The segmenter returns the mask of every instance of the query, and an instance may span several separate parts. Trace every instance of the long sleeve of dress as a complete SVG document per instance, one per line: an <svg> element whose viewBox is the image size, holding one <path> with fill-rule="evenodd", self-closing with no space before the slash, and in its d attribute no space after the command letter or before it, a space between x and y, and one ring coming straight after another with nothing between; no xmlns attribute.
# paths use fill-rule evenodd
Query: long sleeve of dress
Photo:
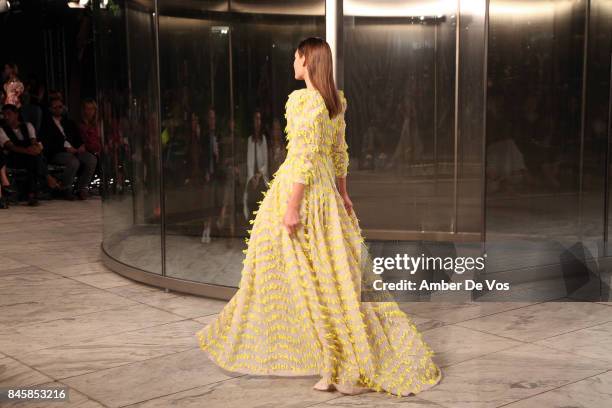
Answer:
<svg viewBox="0 0 612 408"><path fill-rule="evenodd" d="M322 130L322 124L327 114L327 109L324 103L318 103L319 101L314 97L300 96L291 119L291 125L288 125L290 138L292 144L291 153L294 157L291 175L292 181L307 185L312 183L314 176L314 170L316 157L321 150L325 134Z"/></svg>
<svg viewBox="0 0 612 408"><path fill-rule="evenodd" d="M335 126L335 135L336 139L332 151L334 165L336 177L346 177L348 170L349 159L348 150L348 146L346 142L346 129L345 114L347 106L347 102L342 91L339 91L342 104L342 110Z"/></svg>

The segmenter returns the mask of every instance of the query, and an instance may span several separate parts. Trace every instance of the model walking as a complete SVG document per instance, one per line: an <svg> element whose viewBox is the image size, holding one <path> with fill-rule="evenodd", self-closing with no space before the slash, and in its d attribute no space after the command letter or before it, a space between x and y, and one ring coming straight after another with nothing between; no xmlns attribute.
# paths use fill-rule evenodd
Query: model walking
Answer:
<svg viewBox="0 0 612 408"><path fill-rule="evenodd" d="M308 38L299 43L294 62L295 78L306 82L306 87L291 93L286 104L288 152L286 159L274 175L253 220L238 291L213 322L197 332L200 346L216 364L227 370L245 374L291 376L320 375L321 379L313 388L325 391L337 390L345 394L356 394L369 391L383 391L397 395L407 395L425 390L440 381L441 371L431 359L432 352L413 323L394 302L360 302L363 251L367 251L346 187L348 161L344 115L347 103L342 91L337 91L333 80L331 50L322 38Z"/></svg>

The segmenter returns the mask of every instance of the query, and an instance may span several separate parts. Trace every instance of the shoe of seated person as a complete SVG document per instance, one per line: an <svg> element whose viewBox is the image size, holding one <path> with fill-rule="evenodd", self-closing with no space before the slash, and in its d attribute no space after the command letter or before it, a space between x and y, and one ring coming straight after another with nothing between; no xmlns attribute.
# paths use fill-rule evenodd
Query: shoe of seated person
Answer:
<svg viewBox="0 0 612 408"><path fill-rule="evenodd" d="M2 195L5 196L9 196L15 194L17 191L12 188L13 187L9 185L7 186L3 186L1 187Z"/></svg>
<svg viewBox="0 0 612 408"><path fill-rule="evenodd" d="M63 198L64 194L64 190L58 189L51 189L50 192L51 198L55 199L59 199Z"/></svg>
<svg viewBox="0 0 612 408"><path fill-rule="evenodd" d="M66 200L70 201L74 201L76 198L71 189L65 189L63 193L63 198Z"/></svg>
<svg viewBox="0 0 612 408"><path fill-rule="evenodd" d="M0 209L8 209L9 207L9 202L7 198L3 196L4 197L0 197Z"/></svg>
<svg viewBox="0 0 612 408"><path fill-rule="evenodd" d="M30 195L28 198L27 206L39 206L40 204L36 196L34 195Z"/></svg>
<svg viewBox="0 0 612 408"><path fill-rule="evenodd" d="M52 197L52 192L42 191L38 193L37 198L40 200L50 200L54 197Z"/></svg>

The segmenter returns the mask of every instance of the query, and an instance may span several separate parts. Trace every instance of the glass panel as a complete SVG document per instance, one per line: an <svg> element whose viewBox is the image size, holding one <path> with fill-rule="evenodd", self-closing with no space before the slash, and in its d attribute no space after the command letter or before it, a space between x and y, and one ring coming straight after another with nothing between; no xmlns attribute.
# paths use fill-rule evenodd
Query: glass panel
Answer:
<svg viewBox="0 0 612 408"><path fill-rule="evenodd" d="M590 239L600 239L600 232L607 230L605 246L598 255L605 258L599 259L597 275L600 282L602 300L609 301L612 297L610 286L612 275L612 249L610 242L612 235L612 224L610 220L610 210L612 183L610 167L612 163L610 146L612 133L612 26L612 2L608 0L594 0L590 4L589 45L588 49L586 122L585 133L585 193L590 199L585 200L585 214L592 214L589 218L590 230ZM607 212L601 213L607 206Z"/></svg>
<svg viewBox="0 0 612 408"><path fill-rule="evenodd" d="M299 40L310 35L324 36L324 1L264 2L232 1L232 14L219 12L223 5L212 2L196 7L188 7L192 3L160 0L160 61L162 108L164 185L166 208L166 267L168 276L219 285L238 286L245 246L244 239L265 184L252 183L245 198L247 174L247 137L259 132L268 144L268 168L261 180L270 179L282 161L284 148L284 109L288 94L304 84L293 79L293 55Z"/></svg>
<svg viewBox="0 0 612 408"><path fill-rule="evenodd" d="M412 257L427 256L451 257L475 255L473 246L447 241L466 240L457 233L457 205L456 192L459 168L456 147L455 115L457 32L457 1L443 1L432 2L387 0L381 1L344 0L344 76L349 107L347 111L347 138L350 153L349 190L372 256L393 258L405 254ZM477 230L481 209L479 203L464 203L462 215L465 224ZM478 190L479 177L472 169L478 167L469 162L467 154L464 158L464 189ZM426 301L432 297L412 291L401 291L393 294L399 301ZM425 270L410 278L418 283L422 279L430 281L443 277ZM406 272L386 273L386 279L406 279ZM465 143L464 150L478 144L477 139ZM476 89L481 78L468 84ZM478 64L476 57L470 64Z"/></svg>
<svg viewBox="0 0 612 408"><path fill-rule="evenodd" d="M457 178L457 212L455 216L457 231L471 242L481 242L484 219L483 196L484 181L483 166L484 125L485 105L484 97L485 81L484 75L485 63L485 22L486 0L476 0L468 2L460 2L460 35L458 76L459 74L458 112L457 163L458 167Z"/></svg>
<svg viewBox="0 0 612 408"><path fill-rule="evenodd" d="M161 246L159 184L160 175L158 163L159 153L159 139L157 82L153 12L154 8L153 1L128 2L117 14L110 10L98 10L98 77L100 108L100 116L103 122L105 151L103 157L104 199L103 204L104 230L104 249L113 258L128 265L155 273L161 273Z"/></svg>
<svg viewBox="0 0 612 408"><path fill-rule="evenodd" d="M596 242L602 238L601 194L597 193L596 180L588 177L594 170L586 170L591 166L601 166L588 160L593 156L585 150L582 158L581 122L585 18L585 1L553 1L544 3L492 0L490 4L490 23L488 71L486 224L487 228L487 273L501 281L512 281L514 298L533 301L553 299L569 295L590 297L599 292L599 283L593 274L593 259L598 253Z"/></svg>
<svg viewBox="0 0 612 408"><path fill-rule="evenodd" d="M363 228L369 238L394 239L410 239L417 232L448 232L452 230L454 202L453 190L454 176L455 12L456 2L440 1L426 4L418 1L393 1L373 2L346 0L344 4L344 78L349 107L347 111L347 140L350 146L349 189Z"/></svg>

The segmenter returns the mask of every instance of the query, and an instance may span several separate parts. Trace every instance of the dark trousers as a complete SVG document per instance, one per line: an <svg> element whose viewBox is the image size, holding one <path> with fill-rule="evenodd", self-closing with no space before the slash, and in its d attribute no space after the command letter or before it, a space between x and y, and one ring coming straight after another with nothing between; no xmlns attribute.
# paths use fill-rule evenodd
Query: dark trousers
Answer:
<svg viewBox="0 0 612 408"><path fill-rule="evenodd" d="M12 152L8 156L8 166L17 169L25 169L27 172L27 192L31 194L33 193L37 193L41 185L45 185L47 174L47 163L43 155L41 154L35 156Z"/></svg>
<svg viewBox="0 0 612 408"><path fill-rule="evenodd" d="M66 152L61 152L54 155L51 159L51 163L65 166L61 179L62 183L65 188L71 188L74 178L81 167L82 167L77 183L77 191L86 191L95 171L97 163L97 157L89 152L79 152L78 154L74 154Z"/></svg>

